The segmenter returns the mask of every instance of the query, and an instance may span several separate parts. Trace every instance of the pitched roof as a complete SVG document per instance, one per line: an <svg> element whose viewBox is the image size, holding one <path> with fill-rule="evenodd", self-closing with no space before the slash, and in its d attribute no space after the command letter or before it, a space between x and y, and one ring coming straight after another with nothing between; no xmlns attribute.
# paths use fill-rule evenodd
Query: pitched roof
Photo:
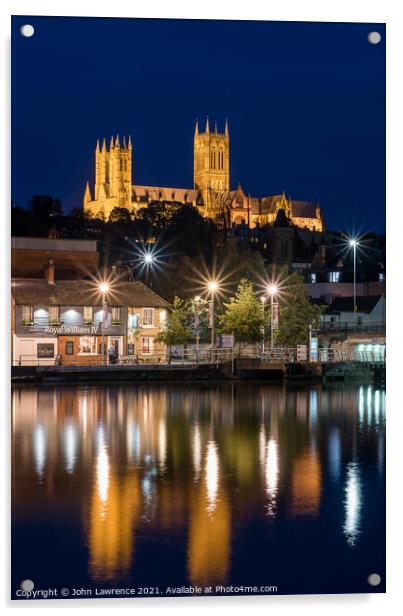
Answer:
<svg viewBox="0 0 403 616"><path fill-rule="evenodd" d="M353 312L353 303L354 301L353 297L336 297L326 310L325 314L337 314L341 312ZM370 314L383 296L381 295L375 295L373 296L357 296L356 298L357 312L365 313Z"/></svg>
<svg viewBox="0 0 403 616"><path fill-rule="evenodd" d="M91 281L81 281L63 280L57 281L55 285L49 285L45 280L25 279L17 279L13 281L12 294L17 305L51 305L70 306L101 305L102 299L96 285ZM111 306L144 307L166 307L170 304L140 281L129 282L125 281L117 281L111 284L111 289L107 296L107 303Z"/></svg>
<svg viewBox="0 0 403 616"><path fill-rule="evenodd" d="M291 212L294 217L307 218L316 218L316 212L317 204L313 202L305 201L299 201L291 200Z"/></svg>
<svg viewBox="0 0 403 616"><path fill-rule="evenodd" d="M182 188L160 187L140 185L132 185L132 195L134 199L160 201L158 200L167 201L173 201L183 203L192 203L196 201L199 195L199 190L194 189Z"/></svg>

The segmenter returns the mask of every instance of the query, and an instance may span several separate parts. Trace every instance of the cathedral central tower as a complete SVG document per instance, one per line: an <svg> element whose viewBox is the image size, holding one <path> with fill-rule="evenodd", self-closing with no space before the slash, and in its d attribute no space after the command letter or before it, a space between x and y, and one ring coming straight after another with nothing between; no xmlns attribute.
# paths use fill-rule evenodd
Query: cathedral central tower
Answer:
<svg viewBox="0 0 403 616"><path fill-rule="evenodd" d="M210 133L209 120L207 117L206 127L204 132L199 132L198 120L196 123L194 138L194 188L201 191L206 211L211 215L215 211L219 210L222 195L230 190L229 161L229 136L228 123L226 120L224 133L219 133L216 124L214 130Z"/></svg>

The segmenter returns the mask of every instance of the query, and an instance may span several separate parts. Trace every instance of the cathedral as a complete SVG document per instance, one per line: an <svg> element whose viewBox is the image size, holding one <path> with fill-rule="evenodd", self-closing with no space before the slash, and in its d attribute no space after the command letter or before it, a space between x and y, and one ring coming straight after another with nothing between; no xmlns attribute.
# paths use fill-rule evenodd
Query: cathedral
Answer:
<svg viewBox="0 0 403 616"><path fill-rule="evenodd" d="M228 122L226 120L224 132L218 132L217 123L212 131L207 117L205 129L201 131L197 120L194 135L194 188L175 188L132 184L132 160L133 152L131 138L120 140L119 136L110 140L109 151L104 138L101 147L97 140L95 155L95 183L93 197L87 181L84 197L84 211L93 217L100 216L107 220L114 208L126 208L133 214L152 203L160 202L176 204L188 204L196 207L202 216L211 218L221 227L229 227L240 224L247 224L250 228L274 223L280 209L293 225L310 230L320 231L324 230L324 222L318 202L294 200L284 194L262 197L254 197L245 193L240 183L235 190L230 190L230 146Z"/></svg>

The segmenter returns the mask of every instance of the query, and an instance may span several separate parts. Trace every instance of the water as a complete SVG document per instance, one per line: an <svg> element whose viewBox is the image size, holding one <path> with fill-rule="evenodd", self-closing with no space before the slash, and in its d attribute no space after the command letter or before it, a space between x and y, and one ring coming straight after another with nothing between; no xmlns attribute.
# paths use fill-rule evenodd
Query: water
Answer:
<svg viewBox="0 0 403 616"><path fill-rule="evenodd" d="M277 593L381 592L385 590L385 392L366 386L319 386L291 387L242 382L237 384L145 385L14 388L13 393L13 440L12 585L13 595L23 579L33 579L36 588L61 587L85 589L147 587L150 593L165 595L168 586L211 586L213 595L217 586L277 586ZM373 573L381 574L382 584L371 589L366 579Z"/></svg>

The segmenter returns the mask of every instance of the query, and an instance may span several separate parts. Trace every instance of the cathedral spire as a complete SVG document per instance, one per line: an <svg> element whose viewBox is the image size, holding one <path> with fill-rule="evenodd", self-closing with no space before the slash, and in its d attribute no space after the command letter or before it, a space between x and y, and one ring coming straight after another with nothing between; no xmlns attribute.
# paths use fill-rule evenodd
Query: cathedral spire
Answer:
<svg viewBox="0 0 403 616"><path fill-rule="evenodd" d="M195 130L194 134L195 136L199 134L198 118L197 120L196 118Z"/></svg>
<svg viewBox="0 0 403 616"><path fill-rule="evenodd" d="M207 115L206 126L205 133L208 134L210 133L209 124L209 118Z"/></svg>
<svg viewBox="0 0 403 616"><path fill-rule="evenodd" d="M115 141L115 148L120 148L120 143L119 134L117 134Z"/></svg>
<svg viewBox="0 0 403 616"><path fill-rule="evenodd" d="M99 152L100 151L99 144L99 139L97 139L96 144L96 152Z"/></svg>
<svg viewBox="0 0 403 616"><path fill-rule="evenodd" d="M225 122L225 135L228 136L229 136L228 117L227 119L226 117Z"/></svg>
<svg viewBox="0 0 403 616"><path fill-rule="evenodd" d="M86 183L86 185L84 197L84 202L87 203L91 201L91 194L88 180Z"/></svg>
<svg viewBox="0 0 403 616"><path fill-rule="evenodd" d="M131 150L132 148L131 134L130 136L129 134L128 143L128 149Z"/></svg>
<svg viewBox="0 0 403 616"><path fill-rule="evenodd" d="M110 143L110 150L114 149L114 141L113 136L111 136Z"/></svg>
<svg viewBox="0 0 403 616"><path fill-rule="evenodd" d="M106 151L106 141L105 136L103 139L101 151L103 152Z"/></svg>
<svg viewBox="0 0 403 616"><path fill-rule="evenodd" d="M126 137L124 135L123 138L123 148L126 149L127 149L126 141Z"/></svg>
<svg viewBox="0 0 403 616"><path fill-rule="evenodd" d="M217 121L215 121L215 126L214 131L216 135L218 132Z"/></svg>

